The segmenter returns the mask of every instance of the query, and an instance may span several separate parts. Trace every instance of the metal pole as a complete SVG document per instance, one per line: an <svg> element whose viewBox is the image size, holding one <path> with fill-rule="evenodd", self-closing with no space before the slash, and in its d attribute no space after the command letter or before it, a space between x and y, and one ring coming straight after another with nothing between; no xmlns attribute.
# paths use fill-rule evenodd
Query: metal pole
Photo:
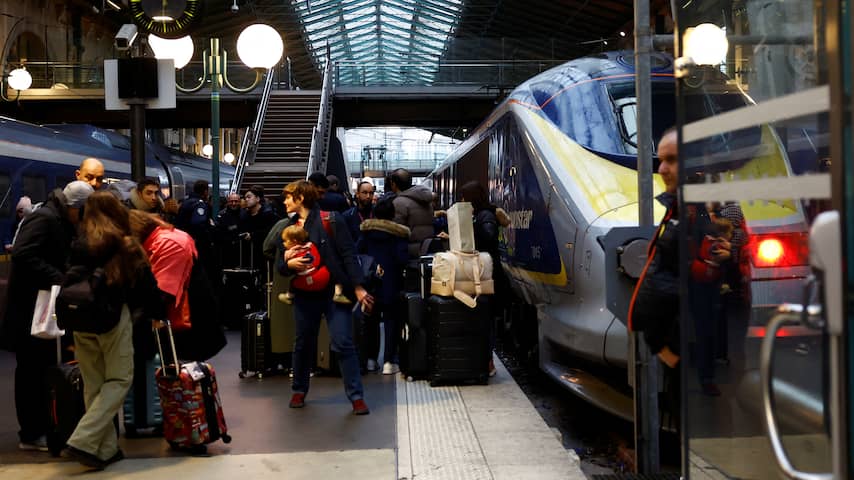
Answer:
<svg viewBox="0 0 854 480"><path fill-rule="evenodd" d="M652 154L653 150L652 137L651 74L650 59L653 39L650 24L649 0L634 0L635 47L635 83L637 107L637 158L639 225L643 227L653 225ZM638 473L650 474L659 472L659 436L660 424L658 402L658 360L638 335L632 334L636 356L633 364L636 369L634 394L635 404L635 433L636 469Z"/></svg>
<svg viewBox="0 0 854 480"><path fill-rule="evenodd" d="M219 42L219 38L211 38L211 52L210 56L211 70L211 144L213 148L212 159L212 163L211 210L211 215L215 218L218 213L219 203L219 193L220 173L219 169L220 155L220 91L222 67Z"/></svg>
<svg viewBox="0 0 854 480"><path fill-rule="evenodd" d="M145 112L146 104L142 102L130 104L131 152L131 177L134 182L140 182L145 176Z"/></svg>

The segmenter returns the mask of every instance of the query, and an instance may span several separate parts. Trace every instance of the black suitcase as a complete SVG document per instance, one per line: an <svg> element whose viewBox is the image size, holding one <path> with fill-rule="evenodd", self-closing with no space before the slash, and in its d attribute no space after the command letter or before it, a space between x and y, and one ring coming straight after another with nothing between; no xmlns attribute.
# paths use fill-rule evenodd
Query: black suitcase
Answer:
<svg viewBox="0 0 854 480"><path fill-rule="evenodd" d="M493 322L490 313L488 296L478 296L476 308L471 309L453 297L444 297L433 295L428 300L429 321L428 321L430 356L429 378L431 386L472 382L483 384L488 384L489 362L491 355L490 342L491 330Z"/></svg>
<svg viewBox="0 0 854 480"><path fill-rule="evenodd" d="M243 322L241 333L241 370L239 374L240 379L249 376L254 376L261 379L267 367L266 363L268 355L270 351L269 318L266 311L258 311L245 316Z"/></svg>
<svg viewBox="0 0 854 480"><path fill-rule="evenodd" d="M230 329L240 328L242 319L249 314L264 309L265 299L264 285L262 284L261 273L259 269L254 268L254 248L250 243L250 260L248 264L244 262L242 244L241 240L240 245L240 266L235 268L227 268L222 270L222 296L223 324Z"/></svg>
<svg viewBox="0 0 854 480"><path fill-rule="evenodd" d="M428 371L428 359L429 353L428 348L429 340L426 325L426 305L420 293L407 293L405 297L407 315L401 333L401 340L399 344L399 352L400 368L405 377L412 379L426 378Z"/></svg>
<svg viewBox="0 0 854 480"><path fill-rule="evenodd" d="M60 363L48 369L46 381L49 389L49 429L46 437L49 451L53 456L58 457L85 412L85 406L82 375L76 361ZM57 359L61 361L61 338L57 338Z"/></svg>

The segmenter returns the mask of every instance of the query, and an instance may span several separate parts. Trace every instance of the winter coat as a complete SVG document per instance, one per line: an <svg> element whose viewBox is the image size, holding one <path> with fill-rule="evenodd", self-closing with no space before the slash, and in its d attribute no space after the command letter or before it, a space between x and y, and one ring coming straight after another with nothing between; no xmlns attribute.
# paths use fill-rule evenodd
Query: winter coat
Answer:
<svg viewBox="0 0 854 480"><path fill-rule="evenodd" d="M14 352L17 345L27 345L38 290L50 290L51 285L61 285L76 231L69 219L66 201L61 189L55 189L42 206L26 217L22 222L11 257L11 267L7 292L7 308L3 324L0 330L0 347Z"/></svg>
<svg viewBox="0 0 854 480"><path fill-rule="evenodd" d="M333 211L342 213L350 208L346 198L342 193L335 191L328 190L324 194L317 202L317 203L321 210L328 211Z"/></svg>
<svg viewBox="0 0 854 480"><path fill-rule="evenodd" d="M160 196L156 197L157 205L152 209L139 195L137 188L132 188L129 193L127 200L123 203L130 209L135 209L146 212L156 214L162 216L164 208L164 203Z"/></svg>
<svg viewBox="0 0 854 480"><path fill-rule="evenodd" d="M253 263L251 267L263 269L264 260L261 254L265 237L272 227L278 220L272 208L266 205L262 205L260 209L255 215L251 215L247 209L241 210L240 221L238 227L240 233L250 232L250 245L244 244L243 259L240 260L241 265L250 265L250 257ZM252 251L245 251L250 247Z"/></svg>
<svg viewBox="0 0 854 480"><path fill-rule="evenodd" d="M388 220L378 219L366 219L361 224L361 236L356 245L357 252L372 256L378 266L378 277L381 270L380 284L378 291L374 292L378 302L383 305L389 305L397 301L403 288L403 272L408 260L408 239L411 231L406 227Z"/></svg>
<svg viewBox="0 0 854 480"><path fill-rule="evenodd" d="M187 293L194 260L198 255L193 239L185 232L178 229L171 229L158 227L143 241L143 246L150 260L152 271L156 279L158 288L174 298L173 303L167 306L167 318L174 324L186 323L189 319L190 311L189 299Z"/></svg>
<svg viewBox="0 0 854 480"><path fill-rule="evenodd" d="M337 212L330 212L331 217L328 225L333 235L327 234L320 216L320 210L317 206L310 210L303 227L309 234L309 240L317 246L321 258L331 274L330 284L342 284L344 294L355 302L355 286L364 284L363 273L356 260L354 245L342 216ZM298 218L296 214L290 218L277 223L265 240L265 252L269 251L272 244L278 243L274 256L278 273L287 277L291 276L296 273L288 268L284 258L284 247L280 235L278 242L273 239L274 230L281 228L278 232L290 225L297 224Z"/></svg>
<svg viewBox="0 0 854 480"><path fill-rule="evenodd" d="M373 218L373 208L371 204L366 210L360 210L358 205L349 209L342 214L346 222L352 239L357 242L361 235L360 225L365 220Z"/></svg>
<svg viewBox="0 0 854 480"><path fill-rule="evenodd" d="M408 251L410 258L417 258L420 254L421 245L424 240L434 235L433 220L432 193L430 189L423 185L415 185L404 191L397 193L393 200L395 211L394 222L408 227L411 231L409 241Z"/></svg>

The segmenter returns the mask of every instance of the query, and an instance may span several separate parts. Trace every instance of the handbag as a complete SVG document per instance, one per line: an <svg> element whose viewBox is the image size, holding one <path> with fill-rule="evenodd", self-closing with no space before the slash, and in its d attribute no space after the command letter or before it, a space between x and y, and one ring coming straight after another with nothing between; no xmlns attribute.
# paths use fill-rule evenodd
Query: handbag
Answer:
<svg viewBox="0 0 854 480"><path fill-rule="evenodd" d="M492 278L493 268L492 258L485 252L477 252L469 253L457 251L437 252L433 258L431 284L430 293L442 296L453 296L469 307L475 309L477 295L494 293L494 283Z"/></svg>
<svg viewBox="0 0 854 480"><path fill-rule="evenodd" d="M60 285L53 285L50 290L39 290L36 301L31 326L31 335L38 338L45 339L55 339L64 335L66 332L58 327L55 311L56 298L60 291Z"/></svg>

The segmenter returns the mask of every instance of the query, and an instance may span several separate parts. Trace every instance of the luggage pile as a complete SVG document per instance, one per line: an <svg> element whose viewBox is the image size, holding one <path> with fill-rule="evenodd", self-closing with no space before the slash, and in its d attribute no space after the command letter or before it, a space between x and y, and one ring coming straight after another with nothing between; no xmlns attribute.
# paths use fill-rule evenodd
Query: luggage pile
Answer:
<svg viewBox="0 0 854 480"><path fill-rule="evenodd" d="M418 285L418 291L405 293L408 314L404 325L400 350L401 371L410 379L427 378L432 386L472 382L482 384L488 383L493 321L490 314L489 299L494 290L492 278L492 260L488 254L474 251L471 204L458 202L448 210L451 251L420 257L417 267L406 269L408 286Z"/></svg>

